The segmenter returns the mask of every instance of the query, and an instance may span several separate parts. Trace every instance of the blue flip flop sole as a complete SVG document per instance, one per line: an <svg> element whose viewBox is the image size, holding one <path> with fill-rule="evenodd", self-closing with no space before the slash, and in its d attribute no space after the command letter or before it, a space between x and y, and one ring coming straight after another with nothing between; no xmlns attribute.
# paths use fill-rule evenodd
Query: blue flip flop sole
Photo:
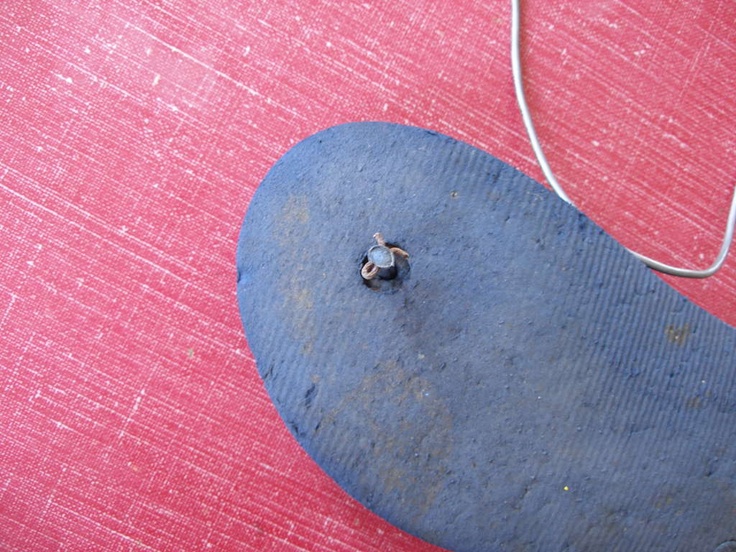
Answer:
<svg viewBox="0 0 736 552"><path fill-rule="evenodd" d="M657 277L587 217L520 172L483 151L431 131L386 123L353 123L327 129L295 145L268 173L249 206L237 249L238 301L247 338L268 392L288 428L313 459L352 496L395 525L430 542L456 551L575 550L710 551L736 535L736 330L697 307ZM410 255L398 278L374 289L361 278L360 268L376 231Z"/></svg>

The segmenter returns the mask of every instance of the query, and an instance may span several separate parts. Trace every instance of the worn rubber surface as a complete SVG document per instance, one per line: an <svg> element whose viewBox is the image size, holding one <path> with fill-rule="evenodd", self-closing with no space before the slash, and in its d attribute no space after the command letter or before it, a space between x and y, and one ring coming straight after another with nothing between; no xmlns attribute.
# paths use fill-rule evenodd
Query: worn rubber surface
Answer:
<svg viewBox="0 0 736 552"><path fill-rule="evenodd" d="M284 421L308 453L351 495L392 523L431 542L458 551L503 550L711 551L736 534L736 331L684 299L587 218L528 177L490 155L445 136L415 128L383 123L355 123L328 129L296 145L268 173L249 207L237 249L238 298L247 337L266 387ZM365 286L359 274L361 260L377 231L409 253L411 272L394 292L378 293Z"/></svg>

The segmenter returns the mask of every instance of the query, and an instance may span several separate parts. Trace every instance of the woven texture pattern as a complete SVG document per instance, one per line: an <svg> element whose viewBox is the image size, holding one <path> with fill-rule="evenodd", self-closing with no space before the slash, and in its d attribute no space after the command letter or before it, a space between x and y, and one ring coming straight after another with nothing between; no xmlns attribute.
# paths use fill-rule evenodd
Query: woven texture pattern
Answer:
<svg viewBox="0 0 736 552"><path fill-rule="evenodd" d="M0 9L0 531L0 550L435 550L383 522L344 494L296 445L268 399L243 336L235 300L235 245L249 200L271 164L299 140L325 127L348 121L383 120L431 128L481 148L540 179L514 100L508 57L509 6L504 2L228 1L63 1L19 0ZM529 100L547 155L574 202L624 245L668 263L708 265L717 252L736 174L736 95L736 4L731 0L666 3L640 0L560 2L529 0L523 5L524 45ZM678 290L731 325L736 324L736 259L705 282L668 279Z"/></svg>

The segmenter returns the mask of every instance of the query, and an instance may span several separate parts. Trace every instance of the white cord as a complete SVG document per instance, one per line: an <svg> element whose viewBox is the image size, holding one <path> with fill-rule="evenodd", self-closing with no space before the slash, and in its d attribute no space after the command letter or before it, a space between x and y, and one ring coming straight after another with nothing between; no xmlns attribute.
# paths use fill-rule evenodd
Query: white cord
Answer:
<svg viewBox="0 0 736 552"><path fill-rule="evenodd" d="M533 149L540 167L546 179L558 196L566 202L574 206L574 204L557 180L545 156L535 130L524 92L520 50L520 0L511 0L512 19L511 24L511 63L516 97L531 145ZM733 237L736 224L736 188L735 186L723 241L720 251L715 261L709 268L702 270L681 268L668 265L652 259L631 250L627 250L649 267L663 273L686 278L705 278L713 275L722 267L728 254Z"/></svg>

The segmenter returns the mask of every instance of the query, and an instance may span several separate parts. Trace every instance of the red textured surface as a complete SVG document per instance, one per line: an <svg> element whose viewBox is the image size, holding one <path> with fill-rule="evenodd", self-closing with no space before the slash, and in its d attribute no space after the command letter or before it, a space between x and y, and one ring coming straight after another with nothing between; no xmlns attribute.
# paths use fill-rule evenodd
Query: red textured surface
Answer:
<svg viewBox="0 0 736 552"><path fill-rule="evenodd" d="M471 2L205 1L90 1L80 2L8 1L0 13L0 550L435 550L386 524L346 496L295 444L268 401L242 333L235 300L234 252L238 231L250 197L272 163L299 139L328 126L354 120L384 120L432 128L476 145L540 179L514 101L508 58L509 7L506 1ZM639 0L560 2L524 1L524 43L529 99L548 157L576 203L624 244L663 261L705 266L716 255L736 174L736 4L731 0L680 3ZM705 281L668 280L682 292L730 324L736 324L736 254L719 274Z"/></svg>

